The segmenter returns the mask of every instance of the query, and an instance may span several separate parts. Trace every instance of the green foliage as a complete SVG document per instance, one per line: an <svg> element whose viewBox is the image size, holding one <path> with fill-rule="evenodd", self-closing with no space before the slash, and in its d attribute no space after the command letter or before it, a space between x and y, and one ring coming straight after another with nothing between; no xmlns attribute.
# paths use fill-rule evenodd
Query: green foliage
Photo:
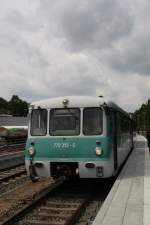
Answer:
<svg viewBox="0 0 150 225"><path fill-rule="evenodd" d="M0 97L0 114L8 114L9 113L8 102L4 99Z"/></svg>
<svg viewBox="0 0 150 225"><path fill-rule="evenodd" d="M150 98L146 104L142 104L140 108L139 109L135 111L134 115L136 120L137 128L141 129L142 130L149 130L150 128Z"/></svg>
<svg viewBox="0 0 150 225"><path fill-rule="evenodd" d="M5 99L1 98L0 99L0 114L9 114L15 116L27 116L28 110L28 103L20 99L17 95L13 95L10 100L11 101L6 101Z"/></svg>

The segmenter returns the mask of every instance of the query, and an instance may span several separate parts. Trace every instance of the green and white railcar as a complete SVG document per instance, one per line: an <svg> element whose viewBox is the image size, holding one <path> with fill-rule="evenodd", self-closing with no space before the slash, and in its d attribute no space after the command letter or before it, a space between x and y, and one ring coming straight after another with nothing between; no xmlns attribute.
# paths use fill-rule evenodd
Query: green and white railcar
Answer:
<svg viewBox="0 0 150 225"><path fill-rule="evenodd" d="M69 176L76 175L80 178L104 178L114 176L130 151L133 147L132 126L132 121L127 113L115 104L111 102L104 102L103 98L82 96L70 96L66 97L62 97L49 99L32 103L30 107L30 116L28 136L25 152L25 161L27 170L33 180L36 180L36 177L57 177L62 175Z"/></svg>

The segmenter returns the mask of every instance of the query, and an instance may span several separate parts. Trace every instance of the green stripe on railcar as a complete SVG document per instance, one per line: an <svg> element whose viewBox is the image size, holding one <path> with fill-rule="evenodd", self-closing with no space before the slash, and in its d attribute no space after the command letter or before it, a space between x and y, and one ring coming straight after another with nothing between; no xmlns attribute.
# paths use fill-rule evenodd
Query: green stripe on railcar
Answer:
<svg viewBox="0 0 150 225"><path fill-rule="evenodd" d="M90 137L86 138L82 137L74 138L44 138L39 138L35 137L37 138L29 138L27 142L26 147L25 153L26 159L29 159L28 150L28 149L31 145L31 143L34 143L34 148L35 146L36 153L34 156L34 160L45 160L56 161L60 160L67 159L70 161L75 161L80 160L85 161L90 160L92 159L97 161L100 160L106 160L110 155L112 147L112 143L110 139L111 138L105 137L98 138ZM95 148L98 147L98 146L102 148L103 152L102 156L97 156L95 152ZM98 140L100 141L100 145L97 145L96 142Z"/></svg>

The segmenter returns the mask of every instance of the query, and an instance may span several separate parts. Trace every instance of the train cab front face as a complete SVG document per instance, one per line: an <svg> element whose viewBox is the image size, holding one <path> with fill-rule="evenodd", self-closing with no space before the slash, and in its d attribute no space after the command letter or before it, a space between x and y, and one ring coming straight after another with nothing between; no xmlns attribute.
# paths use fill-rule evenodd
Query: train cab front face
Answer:
<svg viewBox="0 0 150 225"><path fill-rule="evenodd" d="M72 176L76 175L82 178L96 178L105 177L105 173L107 174L107 169L104 168L109 154L109 149L107 137L106 136L107 130L106 116L104 110L100 107L69 107L65 105L63 108L57 108L43 109L39 108L31 110L31 114L29 130L29 135L26 147L25 156L26 154L26 166L29 173L31 164L34 168L34 171L37 176L51 176L55 177L62 176Z"/></svg>

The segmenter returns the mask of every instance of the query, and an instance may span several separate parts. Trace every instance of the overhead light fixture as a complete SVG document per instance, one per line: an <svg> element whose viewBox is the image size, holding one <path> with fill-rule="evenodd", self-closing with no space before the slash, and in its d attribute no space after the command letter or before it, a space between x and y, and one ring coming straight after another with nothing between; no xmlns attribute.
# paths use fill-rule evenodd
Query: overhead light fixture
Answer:
<svg viewBox="0 0 150 225"><path fill-rule="evenodd" d="M67 107L69 103L69 100L68 99L64 99L63 102L62 102L64 107Z"/></svg>

